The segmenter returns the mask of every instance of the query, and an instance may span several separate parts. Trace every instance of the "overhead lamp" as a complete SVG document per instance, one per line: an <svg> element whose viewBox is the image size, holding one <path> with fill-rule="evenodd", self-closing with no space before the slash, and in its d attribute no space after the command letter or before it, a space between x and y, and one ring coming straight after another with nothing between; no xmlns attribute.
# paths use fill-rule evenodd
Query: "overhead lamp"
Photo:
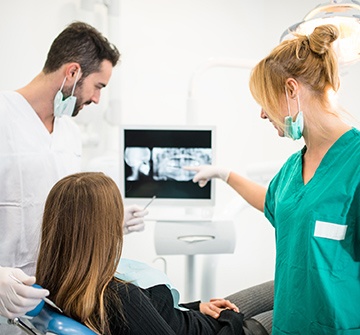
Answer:
<svg viewBox="0 0 360 335"><path fill-rule="evenodd" d="M291 26L283 33L280 39L282 41L294 37L294 33L297 33L307 35L311 34L315 27L326 24L334 24L339 30L340 36L334 43L334 47L338 57L340 65L346 65L354 63L360 59L360 2L353 0L347 1L333 0L328 3L321 4L309 12L302 21Z"/></svg>

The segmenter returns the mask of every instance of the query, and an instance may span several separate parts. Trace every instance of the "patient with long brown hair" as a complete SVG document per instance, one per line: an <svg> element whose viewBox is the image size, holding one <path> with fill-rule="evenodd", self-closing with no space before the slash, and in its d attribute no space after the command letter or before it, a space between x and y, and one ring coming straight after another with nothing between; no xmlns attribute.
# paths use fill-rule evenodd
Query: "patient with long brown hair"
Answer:
<svg viewBox="0 0 360 335"><path fill-rule="evenodd" d="M189 310L182 310L175 308L171 293L166 285L157 285L144 289L115 277L115 273L120 260L123 242L123 222L124 212L122 198L118 188L113 180L102 173L86 172L67 176L55 184L48 196L44 211L41 241L36 273L37 283L50 291L50 298L63 310L64 314L84 324L98 334L114 335L123 334L143 334L150 335L185 334L268 334L258 321L249 325L258 327L259 333L251 332L246 326L248 320L244 322L244 316L234 304L225 299L215 299L206 303L197 302L183 305Z"/></svg>

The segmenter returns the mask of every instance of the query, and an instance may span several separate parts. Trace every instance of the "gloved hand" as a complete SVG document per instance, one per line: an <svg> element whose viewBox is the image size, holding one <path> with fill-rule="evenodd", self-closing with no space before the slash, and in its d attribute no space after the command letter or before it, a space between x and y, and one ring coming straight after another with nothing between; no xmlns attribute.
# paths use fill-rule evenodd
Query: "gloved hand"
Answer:
<svg viewBox="0 0 360 335"><path fill-rule="evenodd" d="M135 231L140 232L138 231L143 231L145 227L144 218L149 212L146 208L144 211L143 207L141 207L137 205L129 205L131 206L126 206L124 210L124 234L128 234Z"/></svg>
<svg viewBox="0 0 360 335"><path fill-rule="evenodd" d="M45 289L40 289L30 286L35 283L35 277L26 275L22 270L14 268L4 267L0 267L0 315L11 319L25 315L29 311L35 308L41 301L45 297L49 295L49 291ZM21 281L24 285L17 282L11 276L16 278Z"/></svg>
<svg viewBox="0 0 360 335"><path fill-rule="evenodd" d="M198 182L200 187L204 187L210 179L217 178L219 178L226 182L227 182L228 178L229 178L230 170L228 169L212 165L202 165L198 166L184 166L183 168L190 171L195 171L196 175L194 176L193 181L194 183Z"/></svg>

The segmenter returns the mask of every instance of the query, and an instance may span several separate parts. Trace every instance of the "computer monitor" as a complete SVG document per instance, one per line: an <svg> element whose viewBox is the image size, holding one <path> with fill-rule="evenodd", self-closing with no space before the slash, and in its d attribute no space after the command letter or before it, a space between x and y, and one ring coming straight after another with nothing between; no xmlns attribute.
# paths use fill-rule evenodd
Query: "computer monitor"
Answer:
<svg viewBox="0 0 360 335"><path fill-rule="evenodd" d="M214 159L215 139L215 127L210 126L122 126L120 130L120 187L125 203L136 203L144 206L156 195L155 205L162 205L192 207L214 206L214 182L210 181L202 188L191 180L196 173L184 170L182 166L196 166L206 164L212 164Z"/></svg>

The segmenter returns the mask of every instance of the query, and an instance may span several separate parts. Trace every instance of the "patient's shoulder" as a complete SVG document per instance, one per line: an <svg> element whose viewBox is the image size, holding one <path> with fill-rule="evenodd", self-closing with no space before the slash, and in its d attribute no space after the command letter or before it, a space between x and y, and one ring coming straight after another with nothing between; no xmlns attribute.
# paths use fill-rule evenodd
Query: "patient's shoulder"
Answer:
<svg viewBox="0 0 360 335"><path fill-rule="evenodd" d="M133 302L136 300L142 299L143 297L147 296L147 294L146 290L139 287L131 283L116 279L113 279L109 284L109 288L118 295L123 302L127 300L131 300Z"/></svg>
<svg viewBox="0 0 360 335"><path fill-rule="evenodd" d="M127 304L134 305L140 305L144 306L148 304L155 305L160 304L166 304L170 303L170 307L173 305L172 298L170 291L166 285L156 285L145 289L137 286L131 283L116 279L112 280L108 286L117 294L125 309Z"/></svg>

